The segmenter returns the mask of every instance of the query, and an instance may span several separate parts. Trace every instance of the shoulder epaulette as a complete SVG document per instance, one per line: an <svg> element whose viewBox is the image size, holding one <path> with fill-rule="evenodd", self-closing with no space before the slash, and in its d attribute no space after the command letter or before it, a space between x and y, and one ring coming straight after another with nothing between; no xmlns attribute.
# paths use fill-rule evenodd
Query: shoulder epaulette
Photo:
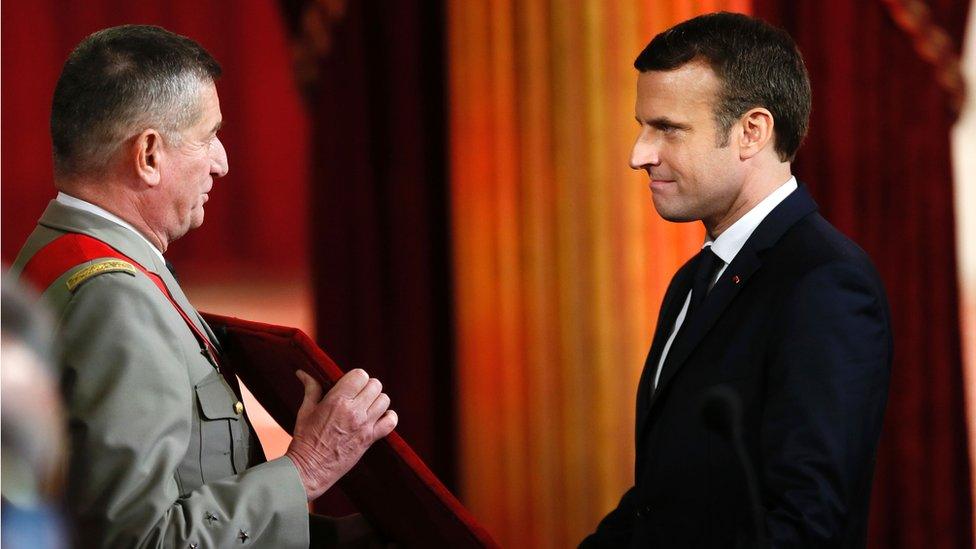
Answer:
<svg viewBox="0 0 976 549"><path fill-rule="evenodd" d="M133 276L136 276L136 268L130 263L126 261L117 259L105 259L94 263L78 271L69 278L66 283L69 292L73 292L83 283L92 278L101 274L112 272L125 272Z"/></svg>

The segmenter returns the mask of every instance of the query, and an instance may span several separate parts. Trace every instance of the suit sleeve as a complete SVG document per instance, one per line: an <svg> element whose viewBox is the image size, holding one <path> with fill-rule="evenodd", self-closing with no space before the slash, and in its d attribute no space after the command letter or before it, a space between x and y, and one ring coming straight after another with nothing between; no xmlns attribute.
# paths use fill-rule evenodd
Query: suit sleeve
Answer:
<svg viewBox="0 0 976 549"><path fill-rule="evenodd" d="M863 272L848 264L829 264L806 274L786 297L771 348L762 423L760 467L767 528L773 546L798 547L836 546L845 536L852 509L866 509L866 505L854 504L869 496L871 475L886 402L890 370L890 328L882 292Z"/></svg>
<svg viewBox="0 0 976 549"><path fill-rule="evenodd" d="M175 474L188 448L195 395L186 369L187 359L176 343L181 336L165 318L157 288L147 278L123 273L101 274L83 284L70 300L59 322L64 358L64 388L69 416L71 454L67 501L83 546L116 547L218 547L241 546L308 547L308 513L304 489L292 461L283 457L208 484L181 498Z"/></svg>
<svg viewBox="0 0 976 549"><path fill-rule="evenodd" d="M632 487L625 492L616 508L606 515L599 524L596 530L581 542L580 549L593 549L623 547L630 544L636 509L635 501L636 495L636 488Z"/></svg>
<svg viewBox="0 0 976 549"><path fill-rule="evenodd" d="M631 542L637 509L637 496L636 487L632 486L624 494L615 508L602 519L595 531L582 541L579 547L582 549L611 548L628 546ZM666 313L673 301L679 297L678 289L683 287L683 283L687 278L692 259L685 263L673 277L664 295L658 316L656 332L660 332ZM649 357L642 376L642 384L645 376L653 376L656 368L656 364L652 364ZM664 331L664 338L670 333L669 329ZM640 403L636 414L640 416ZM654 342L652 342L651 353L654 348ZM642 390L640 384L638 391Z"/></svg>

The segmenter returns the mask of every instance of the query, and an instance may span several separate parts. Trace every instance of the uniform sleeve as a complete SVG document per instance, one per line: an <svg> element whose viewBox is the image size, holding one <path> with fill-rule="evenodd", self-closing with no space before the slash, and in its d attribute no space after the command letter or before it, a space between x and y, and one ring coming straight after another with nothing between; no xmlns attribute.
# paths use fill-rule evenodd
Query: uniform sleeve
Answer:
<svg viewBox="0 0 976 549"><path fill-rule="evenodd" d="M810 547L835 546L843 541L851 514L868 506L860 501L868 497L875 454L886 403L890 371L890 331L886 308L879 288L871 283L866 275L847 263L821 266L801 279L785 301L770 357L762 427L760 468L768 533L773 547Z"/></svg>
<svg viewBox="0 0 976 549"><path fill-rule="evenodd" d="M286 456L208 484L182 498L175 476L189 444L195 399L184 356L167 307L171 307L148 278L121 273L101 274L83 284L69 301L59 322L64 368L63 384L69 416L70 458L67 500L81 545L105 547L308 547L308 514L305 492L293 463Z"/></svg>

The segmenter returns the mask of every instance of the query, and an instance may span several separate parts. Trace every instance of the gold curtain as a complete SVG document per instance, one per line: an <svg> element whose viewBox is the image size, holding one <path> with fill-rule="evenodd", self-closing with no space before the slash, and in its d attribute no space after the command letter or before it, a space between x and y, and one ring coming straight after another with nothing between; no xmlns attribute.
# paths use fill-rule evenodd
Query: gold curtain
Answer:
<svg viewBox="0 0 976 549"><path fill-rule="evenodd" d="M700 225L663 222L652 209L646 176L628 168L629 151L636 134L634 111L636 77L631 62L655 33L697 14L719 10L748 11L750 0L576 0L465 0L447 2L451 181L457 328L461 495L470 508L505 547L567 547L576 545L633 483L634 408L636 388L666 285L674 271L700 247L703 235Z"/></svg>

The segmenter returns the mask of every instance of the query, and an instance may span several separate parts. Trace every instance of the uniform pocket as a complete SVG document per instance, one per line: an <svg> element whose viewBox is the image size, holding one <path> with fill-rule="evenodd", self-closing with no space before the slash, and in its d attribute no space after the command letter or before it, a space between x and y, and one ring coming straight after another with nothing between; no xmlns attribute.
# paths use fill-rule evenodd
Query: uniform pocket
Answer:
<svg viewBox="0 0 976 549"><path fill-rule="evenodd" d="M218 372L214 371L206 376L195 388L200 416L200 463L203 479L205 483L235 474L234 451L241 445L242 433L241 428L243 421L236 405L239 401Z"/></svg>
<svg viewBox="0 0 976 549"><path fill-rule="evenodd" d="M214 371L207 375L195 388L200 408L201 416L207 420L227 419L237 421L241 419L235 407L238 401L236 397L218 372Z"/></svg>

